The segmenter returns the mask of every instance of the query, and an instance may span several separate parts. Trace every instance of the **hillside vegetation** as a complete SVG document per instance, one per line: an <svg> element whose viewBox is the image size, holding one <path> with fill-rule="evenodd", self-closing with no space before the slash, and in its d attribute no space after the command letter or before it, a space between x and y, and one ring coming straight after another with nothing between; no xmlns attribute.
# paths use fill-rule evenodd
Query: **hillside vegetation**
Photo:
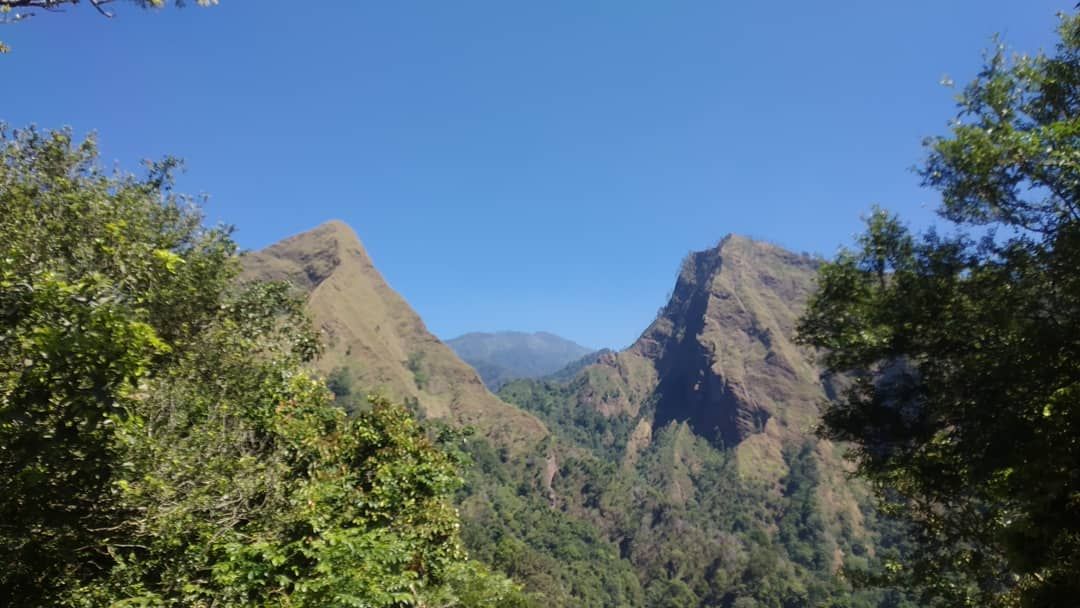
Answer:
<svg viewBox="0 0 1080 608"><path fill-rule="evenodd" d="M862 487L849 481L836 448L812 435L819 406L831 389L809 350L794 344L794 327L811 291L819 261L738 236L726 237L717 247L688 256L679 274L671 301L631 348L581 359L567 380L517 380L504 385L498 398L485 391L472 370L425 330L421 321L379 276L351 230L336 221L243 258L246 277L286 279L304 298L329 347L315 365L329 375L341 405L370 389L413 403L420 417L478 429L453 448L472 464L457 498L464 525L463 538L471 553L524 584L526 589L553 606L725 606L737 601L763 606L816 605L843 600L854 606L900 606L904 596L884 591L855 592L837 573L845 567L872 573L901 548L888 527L878 524Z"/></svg>
<svg viewBox="0 0 1080 608"><path fill-rule="evenodd" d="M823 414L822 436L850 442L860 476L873 481L884 509L909 525L918 551L891 570L889 578L947 606L1076 606L1080 592L1080 321L1080 16L1063 14L1054 54L1020 55L999 47L987 54L983 70L958 98L958 116L947 135L927 140L928 157L920 172L925 184L941 192L940 216L951 224L947 233L911 231L898 217L876 209L853 247L821 270L821 285L800 328L805 342L825 349L828 369L852 380Z"/></svg>
<svg viewBox="0 0 1080 608"><path fill-rule="evenodd" d="M569 381L517 381L505 385L500 396L537 414L560 440L547 481L553 509L589 525L615 554L634 568L641 596L598 605L683 606L913 606L903 593L887 589L856 591L837 574L843 569L871 574L901 556L905 544L895 528L875 516L866 488L849 480L838 448L812 434L819 407L833 388L815 362L815 353L793 343L796 323L813 288L818 261L739 236L729 236L715 248L690 255L682 267L670 302L631 348L602 356ZM495 538L475 541L468 516L465 540L482 552ZM512 561L509 570L529 585L532 580ZM497 553L487 558L498 567L507 568Z"/></svg>
<svg viewBox="0 0 1080 608"><path fill-rule="evenodd" d="M69 131L0 131L0 605L75 608L179 607L538 608L1056 608L1076 606L1080 584L1080 16L1062 14L1055 54L1011 55L999 46L958 98L959 114L947 134L929 139L921 178L942 195L941 216L954 231L915 233L896 216L875 209L853 248L828 261L734 234L682 261L669 301L629 348L594 352L548 334L470 334L443 344L378 272L353 229L334 220L259 251L239 253L228 226L209 227L195 201L174 191L175 159L149 163L140 176L103 169L94 138L76 142ZM18 0L0 6L53 8L74 2Z"/></svg>
<svg viewBox="0 0 1080 608"><path fill-rule="evenodd" d="M171 160L153 166L145 177L106 174L99 166L94 141L74 142L69 133L30 130L3 134L0 149L0 447L0 603L11 606L341 606L519 605L525 601L512 583L465 559L451 496L460 483L454 461L404 409L381 399L354 418L333 405L331 393L306 367L320 350L300 301L290 296L287 284L251 283L237 289L235 247L226 228L208 229L190 201L171 192Z"/></svg>

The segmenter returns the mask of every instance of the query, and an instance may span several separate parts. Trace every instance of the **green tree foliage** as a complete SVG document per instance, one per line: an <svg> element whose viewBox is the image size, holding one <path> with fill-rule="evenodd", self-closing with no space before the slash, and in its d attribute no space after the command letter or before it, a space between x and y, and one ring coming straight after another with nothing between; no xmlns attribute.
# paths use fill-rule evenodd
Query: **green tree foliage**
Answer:
<svg viewBox="0 0 1080 608"><path fill-rule="evenodd" d="M1075 606L1080 590L1080 384L1080 18L1063 15L1058 47L1052 56L1009 56L1001 46L987 56L986 67L959 97L959 115L949 135L928 140L929 157L921 171L925 183L942 194L941 215L956 227L953 235L913 234L895 217L876 210L855 250L846 252L821 270L819 290L800 326L803 340L824 350L827 368L852 380L849 391L825 411L821 434L852 443L860 474L873 481L885 506L913 523L919 549L911 564L893 566L947 606Z"/></svg>
<svg viewBox="0 0 1080 608"><path fill-rule="evenodd" d="M236 287L235 247L226 229L205 229L196 207L170 189L173 160L151 166L145 178L102 173L92 141L74 144L69 133L30 131L4 133L0 150L0 564L0 604L24 606L516 606L526 602L512 583L467 560L458 537L459 520L450 500L461 482L453 460L404 409L377 398L370 409L352 419L336 406L326 385L305 370L319 347L298 302L281 283Z"/></svg>
<svg viewBox="0 0 1080 608"><path fill-rule="evenodd" d="M425 353L421 351L417 351L409 354L408 358L404 363L407 368L412 374L416 387L421 390L425 390L430 377L425 359Z"/></svg>
<svg viewBox="0 0 1080 608"><path fill-rule="evenodd" d="M472 463L460 494L464 541L472 554L523 584L527 590L542 598L544 606L573 608L579 606L625 608L642 605L640 584L629 563L620 558L617 547L588 521L565 512L550 502L548 491L539 479L545 460L544 454L536 453L524 459L508 459L484 439L473 439L467 443L467 455Z"/></svg>
<svg viewBox="0 0 1080 608"><path fill-rule="evenodd" d="M603 459L616 462L624 450L634 422L627 414L620 414L610 417L605 416L593 408L581 407L576 400L576 395L587 379L581 376L568 383L553 381L521 379L510 381L503 385L498 394L503 399L537 415L561 437L588 448Z"/></svg>
<svg viewBox="0 0 1080 608"><path fill-rule="evenodd" d="M469 498L462 504L466 543L489 563L514 577L553 606L750 606L774 608L809 606L913 608L906 595L891 589L856 590L836 575L835 553L873 573L883 566L877 555L900 556L895 536L877 535L869 509L862 517L869 532L824 519L820 495L823 485L813 440L784 454L789 472L778 488L740 477L732 450L719 448L696 434L684 423L673 422L657 430L648 446L642 447L633 463L625 460L630 424L625 416L605 417L578 403L573 384L520 379L501 387L500 396L537 414L558 438L530 469L527 463L509 463L473 442L473 457L478 464L467 481ZM540 477L547 454L555 454L558 468L550 495Z"/></svg>
<svg viewBox="0 0 1080 608"><path fill-rule="evenodd" d="M369 400L364 394L357 390L353 372L347 365L333 369L326 379L327 388L333 393L335 405L343 409L349 414L356 414L370 408Z"/></svg>

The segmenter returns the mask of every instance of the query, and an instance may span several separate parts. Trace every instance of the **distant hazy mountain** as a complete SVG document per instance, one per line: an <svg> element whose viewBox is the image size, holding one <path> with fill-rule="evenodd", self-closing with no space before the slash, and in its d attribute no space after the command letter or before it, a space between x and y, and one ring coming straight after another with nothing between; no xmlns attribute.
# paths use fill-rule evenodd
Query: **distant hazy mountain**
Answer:
<svg viewBox="0 0 1080 608"><path fill-rule="evenodd" d="M559 371L569 364L591 353L591 349L559 336L545 332L528 333L509 331L491 333L473 332L445 341L462 359L474 367L489 388L496 390L507 381L520 378L539 378Z"/></svg>

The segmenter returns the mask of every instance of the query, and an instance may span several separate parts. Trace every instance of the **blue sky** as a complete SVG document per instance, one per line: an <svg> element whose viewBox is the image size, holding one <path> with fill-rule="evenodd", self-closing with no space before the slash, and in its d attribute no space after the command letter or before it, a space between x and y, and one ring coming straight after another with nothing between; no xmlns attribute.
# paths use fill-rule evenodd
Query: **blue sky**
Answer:
<svg viewBox="0 0 1080 608"><path fill-rule="evenodd" d="M102 19L87 4L0 28L13 53L0 58L0 119L13 126L73 127L80 135L96 129L106 161L134 170L140 159L172 154L187 160L181 190L209 194L208 218L236 225L240 245L254 249L336 217L354 226L381 271L419 312L433 332L445 338L473 330L549 330L591 346L625 347L654 318L686 253L712 246L729 231L767 239L792 249L830 255L860 230L860 218L875 202L900 213L918 227L932 222L935 193L920 189L912 169L922 157L921 138L944 131L954 113L953 94L938 83L945 74L962 84L974 74L994 31L1024 52L1053 47L1056 11L1070 9L1073 0L854 2L589 1L329 2L224 0L215 8L143 12L117 2L115 19Z"/></svg>

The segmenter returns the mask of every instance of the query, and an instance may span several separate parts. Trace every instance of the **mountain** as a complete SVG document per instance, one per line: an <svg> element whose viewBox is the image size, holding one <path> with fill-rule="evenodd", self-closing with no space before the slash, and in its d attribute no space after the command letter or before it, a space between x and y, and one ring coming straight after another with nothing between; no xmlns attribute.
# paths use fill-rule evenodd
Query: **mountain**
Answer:
<svg viewBox="0 0 1080 608"><path fill-rule="evenodd" d="M643 435L672 422L685 422L695 434L715 444L737 449L743 472L774 480L784 472L780 446L804 438L816 422L818 407L828 396L813 352L794 344L795 324L814 286L818 261L808 256L798 255L771 244L731 234L712 249L691 254L682 264L670 301L631 347L586 369L587 380L579 396L581 403L608 416L624 413L637 420Z"/></svg>
<svg viewBox="0 0 1080 608"><path fill-rule="evenodd" d="M307 232L288 238L263 250L242 255L243 280L284 280L294 285L306 298L308 309L325 342L325 351L316 364L320 370L363 388L415 406L423 416L476 427L483 436L520 451L547 436L547 429L536 417L504 403L488 391L473 369L459 359L453 351L428 331L421 319L379 274L354 231L341 221L331 221Z"/></svg>
<svg viewBox="0 0 1080 608"><path fill-rule="evenodd" d="M544 595L544 606L617 605L639 606L640 587L629 563L619 557L599 529L588 522L553 508L553 466L577 453L586 456L580 449L552 435L537 417L503 401L488 391L474 370L431 333L403 298L392 290L374 266L355 233L342 222L332 221L261 250L242 255L243 280L282 280L291 283L306 300L308 310L326 345L317 365L346 407L363 407L361 396L372 390L413 406L421 418L442 419L457 427L471 426L480 432L447 448L473 461L458 500L471 554L526 583L530 591ZM500 540L484 540L492 534Z"/></svg>
<svg viewBox="0 0 1080 608"><path fill-rule="evenodd" d="M592 350L559 336L545 332L528 333L509 331L491 333L473 332L445 341L465 362L473 366L490 389L496 390L507 381L520 378L536 378L555 373L567 365L589 354Z"/></svg>
<svg viewBox="0 0 1080 608"><path fill-rule="evenodd" d="M730 235L713 248L689 255L682 265L669 302L634 344L624 351L601 353L569 380L518 380L503 386L499 396L537 414L561 441L576 448L555 453L559 461L548 481L554 508L590 525L635 572L642 596L602 605L687 606L815 606L843 600L845 606L908 606L900 591L855 591L835 574L843 567L873 571L903 552L903 535L875 515L865 487L851 480L839 447L813 436L819 408L831 392L812 351L794 342L796 322L814 288L818 260L771 244ZM490 536L472 541L480 556ZM496 554L489 557L496 566L505 567Z"/></svg>
<svg viewBox="0 0 1080 608"><path fill-rule="evenodd" d="M351 396L371 389L413 406L421 417L477 428L478 435L445 447L471 463L457 499L463 525L461 534L472 558L509 574L548 608L583 606L652 608L705 606L777 608L838 604L855 608L915 606L899 591L856 591L836 574L842 566L872 572L903 555L903 535L875 515L865 488L849 479L838 447L813 436L819 406L831 393L812 352L793 342L795 323L813 288L817 261L762 242L731 235L711 249L689 255L681 269L670 301L628 350L588 353L546 378L512 380L493 396L470 367L426 329L421 319L378 273L356 235L341 222L331 222L242 258L245 279L285 279L302 294L327 346L317 364L347 407Z"/></svg>

